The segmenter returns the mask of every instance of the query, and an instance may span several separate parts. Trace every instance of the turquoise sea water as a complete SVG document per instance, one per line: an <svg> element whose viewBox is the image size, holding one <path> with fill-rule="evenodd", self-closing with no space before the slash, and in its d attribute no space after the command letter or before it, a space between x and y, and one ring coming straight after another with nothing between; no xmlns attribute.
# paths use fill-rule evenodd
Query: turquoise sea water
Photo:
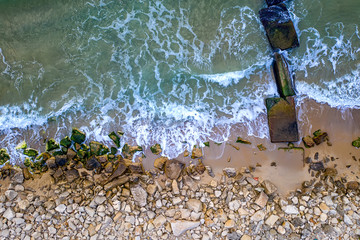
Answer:
<svg viewBox="0 0 360 240"><path fill-rule="evenodd" d="M0 0L0 145L9 149L24 139L33 144L46 137L60 138L68 134L73 126L82 128L93 139L108 141L107 134L115 129L125 131L123 144L128 140L147 147L155 142L162 143L165 155L173 157L188 147L208 140L223 141L227 139L237 123L243 126L244 134L265 138L268 134L265 114L264 97L277 95L275 84L271 74L272 52L259 19L258 11L266 5L264 0L223 0L107 1L88 1ZM360 108L360 1L356 0L295 0L286 2L299 35L300 47L285 53L295 74L298 102L308 98L340 108Z"/></svg>

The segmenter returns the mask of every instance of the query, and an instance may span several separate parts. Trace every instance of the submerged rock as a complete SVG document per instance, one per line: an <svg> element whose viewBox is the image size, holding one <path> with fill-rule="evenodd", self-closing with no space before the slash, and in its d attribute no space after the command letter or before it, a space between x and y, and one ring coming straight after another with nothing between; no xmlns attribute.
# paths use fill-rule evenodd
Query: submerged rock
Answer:
<svg viewBox="0 0 360 240"><path fill-rule="evenodd" d="M36 157L38 155L38 151L36 149L28 148L26 150L25 148L23 153L28 156L31 157Z"/></svg>
<svg viewBox="0 0 360 240"><path fill-rule="evenodd" d="M66 137L62 139L61 138L60 145L66 148L69 148L70 147L72 142L71 143L71 139L67 136Z"/></svg>
<svg viewBox="0 0 360 240"><path fill-rule="evenodd" d="M275 143L276 142L297 142L299 137L298 134L298 129L296 115L294 99L293 97L286 97L286 99L280 98L267 98L266 103L268 118L270 134L271 142Z"/></svg>
<svg viewBox="0 0 360 240"><path fill-rule="evenodd" d="M109 152L109 151L108 147L107 147L100 143L95 141L91 141L89 145L90 145L90 155L94 155L98 156L103 155Z"/></svg>
<svg viewBox="0 0 360 240"><path fill-rule="evenodd" d="M237 143L248 144L249 144L250 146L251 142L240 137L237 137L236 143L237 141Z"/></svg>
<svg viewBox="0 0 360 240"><path fill-rule="evenodd" d="M119 149L120 145L120 137L114 132L112 132L108 135L110 139L112 139L115 144Z"/></svg>
<svg viewBox="0 0 360 240"><path fill-rule="evenodd" d="M278 5L274 5L267 8L262 9L259 11L260 19L264 27L269 41L273 49L277 49L278 48L282 50L299 46L298 37L289 13L285 5L283 3Z"/></svg>
<svg viewBox="0 0 360 240"><path fill-rule="evenodd" d="M75 142L76 143L80 144L84 142L86 138L86 134L80 130L76 128L73 128L72 131L71 140Z"/></svg>
<svg viewBox="0 0 360 240"><path fill-rule="evenodd" d="M179 161L177 160L167 160L165 164L165 173L168 178L172 179L176 179L180 176L181 172L183 169L185 165Z"/></svg>
<svg viewBox="0 0 360 240"><path fill-rule="evenodd" d="M9 154L8 154L6 149L2 148L1 150L0 148L0 165L5 164L10 158Z"/></svg>
<svg viewBox="0 0 360 240"><path fill-rule="evenodd" d="M266 0L267 5L269 6L276 5L285 1L286 0Z"/></svg>
<svg viewBox="0 0 360 240"><path fill-rule="evenodd" d="M60 147L59 143L56 142L55 139L52 138L48 140L46 144L46 151L51 151L57 149L61 148Z"/></svg>
<svg viewBox="0 0 360 240"><path fill-rule="evenodd" d="M156 144L152 146L151 145L150 149L153 154L158 155L162 152L162 150L160 144Z"/></svg>
<svg viewBox="0 0 360 240"><path fill-rule="evenodd" d="M295 95L293 78L291 73L289 70L288 64L286 60L282 54L276 52L274 55L273 69L278 91L281 97L285 98L286 97Z"/></svg>

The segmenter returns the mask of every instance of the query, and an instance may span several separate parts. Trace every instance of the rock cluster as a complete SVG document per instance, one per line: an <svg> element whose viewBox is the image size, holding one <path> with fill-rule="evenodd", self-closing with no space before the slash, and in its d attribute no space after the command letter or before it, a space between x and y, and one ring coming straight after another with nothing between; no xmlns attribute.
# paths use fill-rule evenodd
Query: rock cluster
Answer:
<svg viewBox="0 0 360 240"><path fill-rule="evenodd" d="M165 160L161 166L147 173L131 173L129 165L119 164L114 171L108 174L84 170L76 177L59 179L56 184L44 181L38 189L33 189L29 181L24 182L25 177L19 169L10 169L11 184L1 187L0 204L0 230L2 238L15 239L144 239L174 239L178 237L185 239L339 239L357 239L360 235L360 210L359 183L354 181L346 183L344 179L337 179L336 173L323 170L318 178L304 183L302 188L297 190L286 197L279 197L276 186L269 181L260 181L245 170L240 172L230 168L223 169L224 175L213 178L209 175L208 166L191 165L186 167L175 160ZM140 171L138 165L135 170ZM46 180L46 174L42 176Z"/></svg>

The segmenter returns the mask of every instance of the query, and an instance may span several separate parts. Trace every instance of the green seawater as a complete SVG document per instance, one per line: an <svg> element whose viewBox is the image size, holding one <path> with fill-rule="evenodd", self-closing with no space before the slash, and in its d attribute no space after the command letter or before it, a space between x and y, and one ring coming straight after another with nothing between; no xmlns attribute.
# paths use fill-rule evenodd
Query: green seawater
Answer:
<svg viewBox="0 0 360 240"><path fill-rule="evenodd" d="M223 0L107 1L88 1L0 0L0 118L1 144L7 147L15 145L23 139L35 142L40 138L49 136L60 138L69 133L73 126L82 128L90 136L99 140L108 141L107 134L112 131L123 130L125 140L132 139L142 146L157 142L163 143L165 153L174 156L185 148L180 143L186 141L191 145L211 139L217 141L226 140L234 124L240 123L248 127L248 134L260 137L267 137L264 97L277 95L275 83L271 74L272 52L259 19L258 11L266 5L264 0ZM360 100L360 28L360 0L337 1L333 0L295 0L286 2L299 35L300 47L284 52L295 75L298 99L309 98L341 108L358 108Z"/></svg>

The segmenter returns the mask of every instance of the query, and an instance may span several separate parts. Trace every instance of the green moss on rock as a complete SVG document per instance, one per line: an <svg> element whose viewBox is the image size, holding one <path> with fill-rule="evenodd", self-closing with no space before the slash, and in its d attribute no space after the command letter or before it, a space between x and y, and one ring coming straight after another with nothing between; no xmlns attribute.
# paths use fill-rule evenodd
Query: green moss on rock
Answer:
<svg viewBox="0 0 360 240"><path fill-rule="evenodd" d="M71 139L67 136L65 137L62 139L61 138L60 145L66 148L69 148L70 147L72 142L71 143Z"/></svg>
<svg viewBox="0 0 360 240"><path fill-rule="evenodd" d="M73 128L72 131L71 140L75 142L76 143L80 144L84 142L86 138L86 134L80 130L76 128Z"/></svg>
<svg viewBox="0 0 360 240"><path fill-rule="evenodd" d="M120 137L114 132L112 132L108 135L110 139L112 139L115 144L119 149L120 145Z"/></svg>
<svg viewBox="0 0 360 240"><path fill-rule="evenodd" d="M52 138L48 140L46 144L46 151L51 151L57 149L61 148L60 147L59 143L56 142L55 139Z"/></svg>
<svg viewBox="0 0 360 240"><path fill-rule="evenodd" d="M242 137L237 137L236 143L237 141L237 143L248 144L250 145L252 143L250 141L240 138Z"/></svg>
<svg viewBox="0 0 360 240"><path fill-rule="evenodd" d="M0 148L0 165L5 164L10 158L9 154L8 154L6 149L2 148L1 150Z"/></svg>
<svg viewBox="0 0 360 240"><path fill-rule="evenodd" d="M160 144L156 144L152 146L151 145L150 149L153 154L158 155L162 152L161 146Z"/></svg>
<svg viewBox="0 0 360 240"><path fill-rule="evenodd" d="M90 155L94 155L98 156L103 155L109 152L109 151L108 147L100 143L95 141L91 141L89 145L90 145Z"/></svg>
<svg viewBox="0 0 360 240"><path fill-rule="evenodd" d="M355 140L352 142L352 146L357 147L355 148L360 148L360 136L359 138Z"/></svg>
<svg viewBox="0 0 360 240"><path fill-rule="evenodd" d="M25 141L25 140L21 142L15 147L16 150L21 149L26 149L27 147L27 143Z"/></svg>
<svg viewBox="0 0 360 240"><path fill-rule="evenodd" d="M26 150L25 148L23 153L28 156L31 157L36 157L38 155L38 151L35 149L31 148L27 148Z"/></svg>

